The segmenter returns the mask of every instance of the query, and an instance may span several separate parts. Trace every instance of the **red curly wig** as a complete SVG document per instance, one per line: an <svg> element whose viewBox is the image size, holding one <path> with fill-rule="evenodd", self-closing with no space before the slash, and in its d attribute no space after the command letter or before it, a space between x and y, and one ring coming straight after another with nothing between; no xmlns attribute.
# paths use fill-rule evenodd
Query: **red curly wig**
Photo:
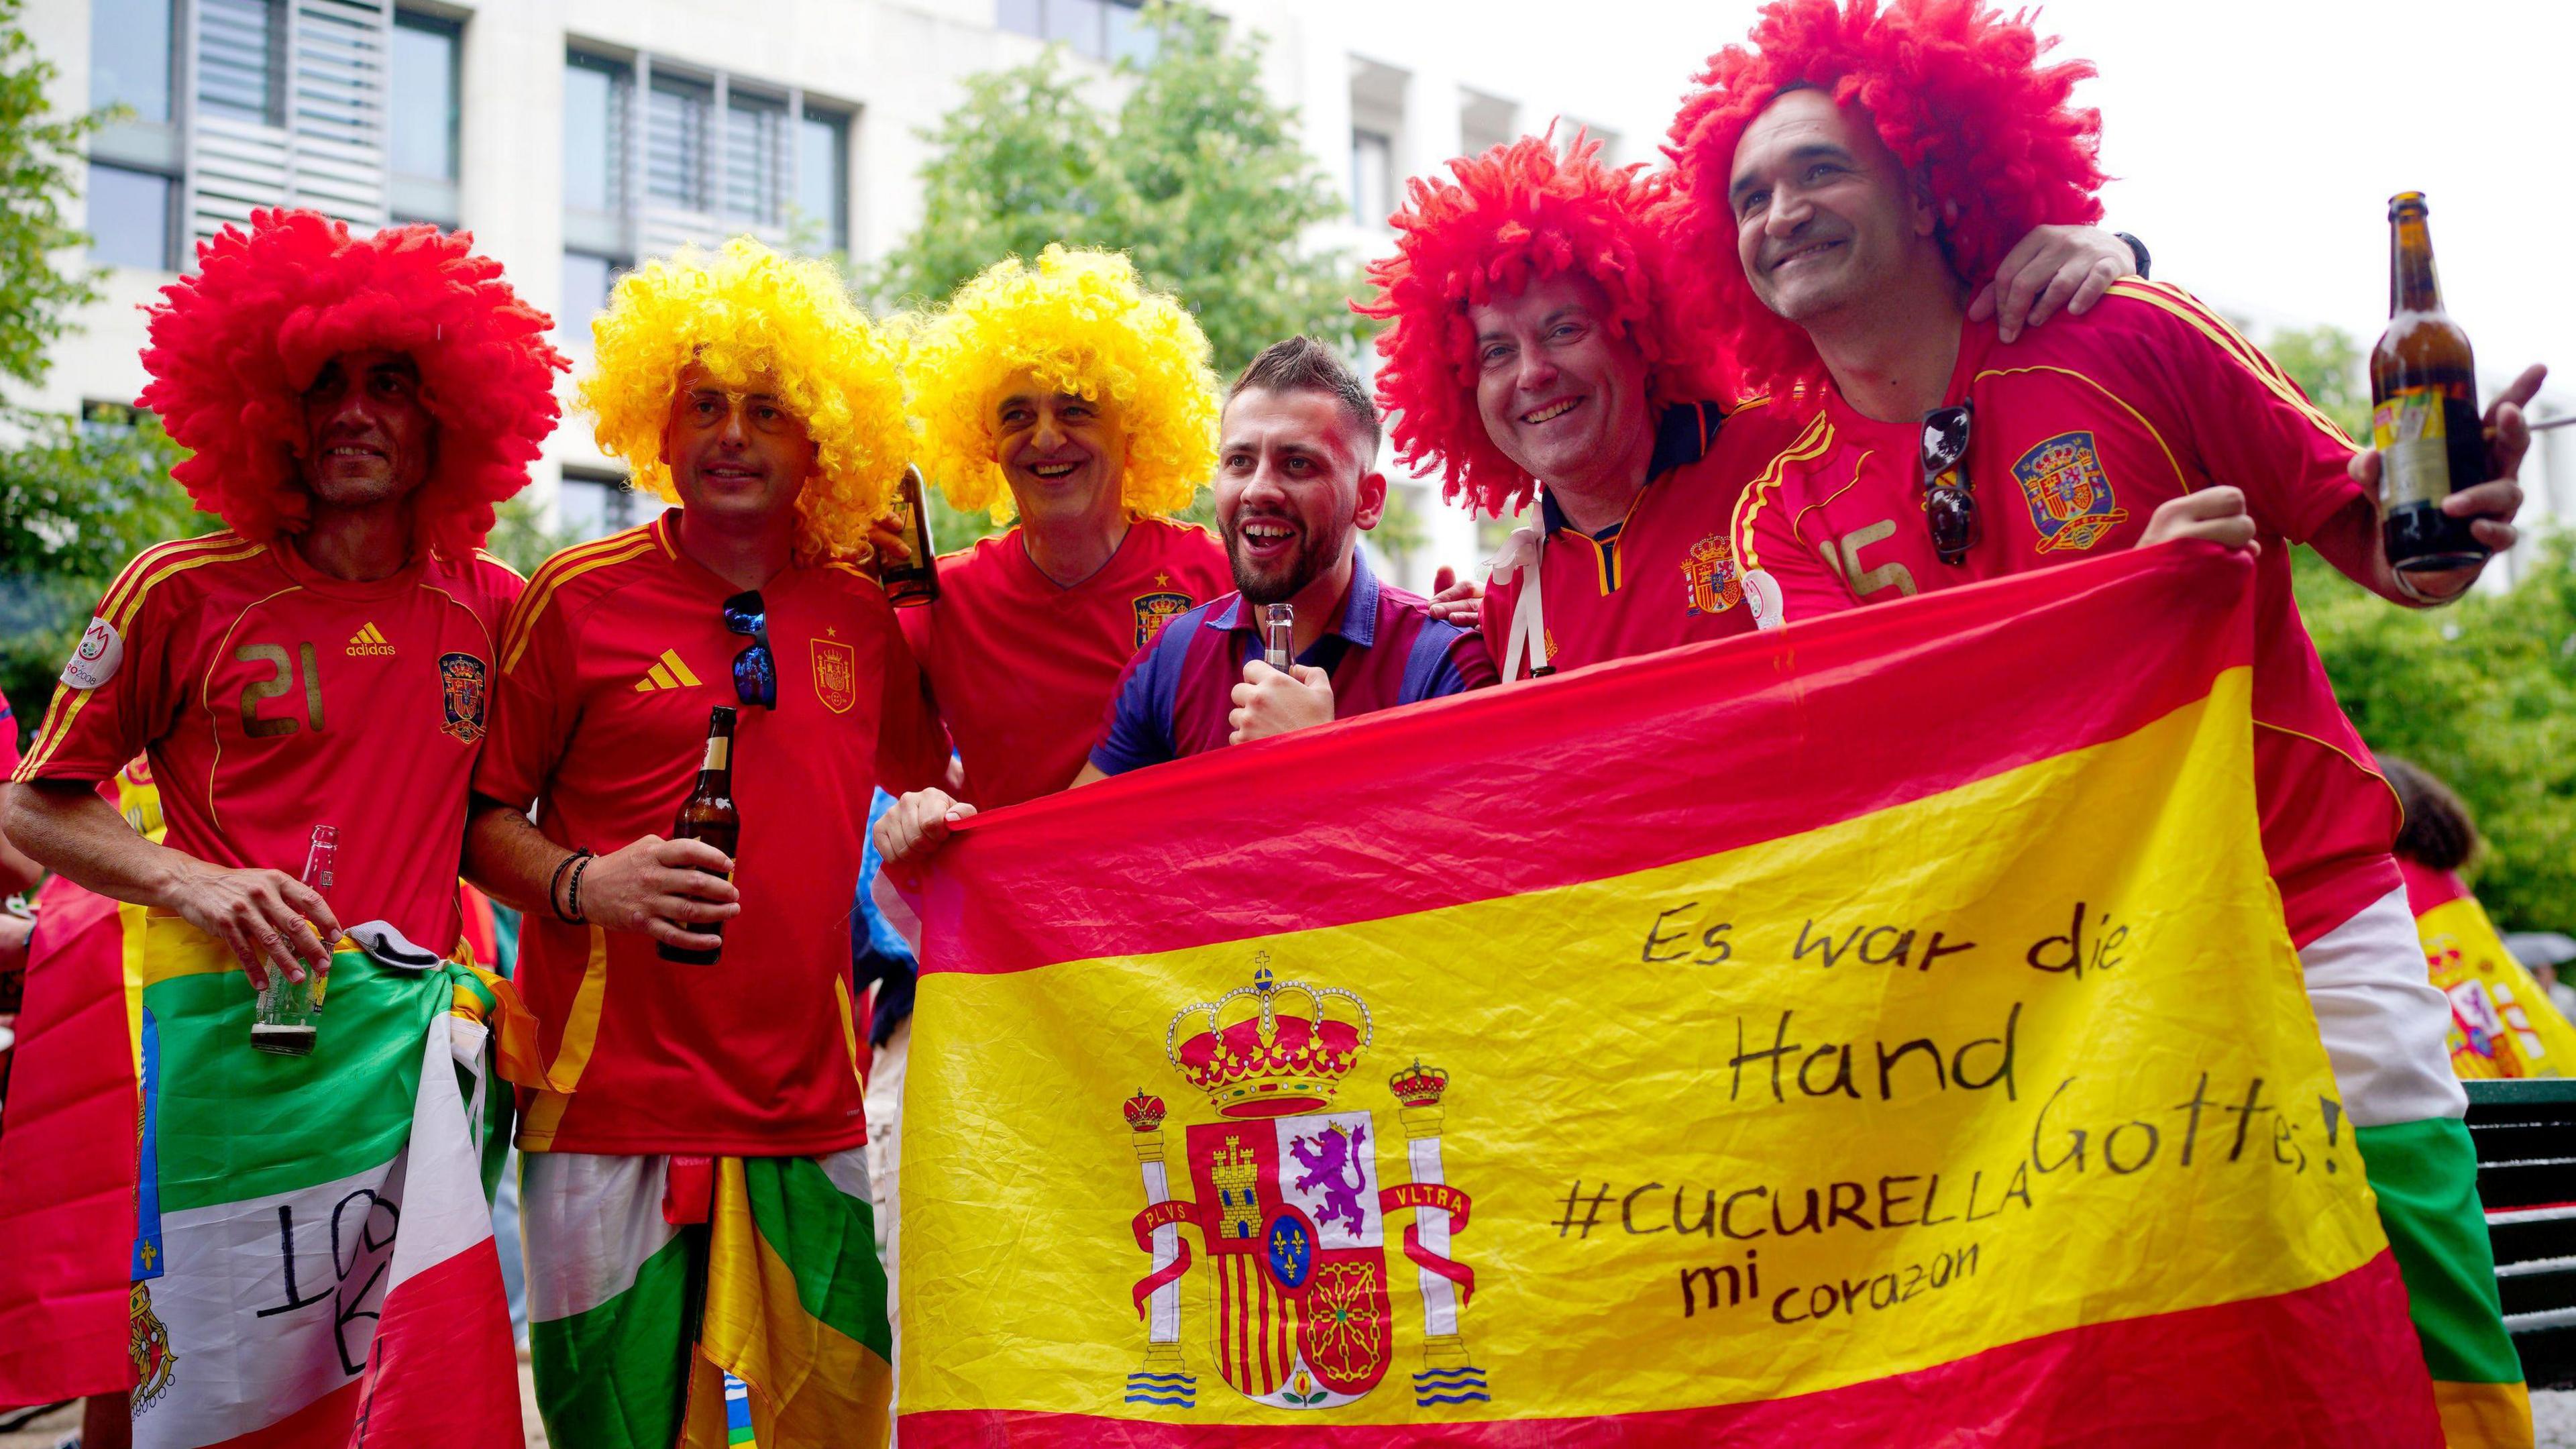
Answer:
<svg viewBox="0 0 2576 1449"><path fill-rule="evenodd" d="M1496 296L1512 296L1538 279L1569 271L1590 277L1610 299L1610 327L1636 345L1647 363L1650 396L1667 401L1711 396L1719 371L1680 345L1665 284L1670 258L1649 213L1662 188L1639 167L1613 168L1601 159L1601 143L1580 136L1562 157L1549 135L1525 137L1449 164L1456 180L1409 180L1409 205L1389 219L1398 236L1396 255L1371 262L1366 272L1378 295L1354 310L1391 323L1379 336L1378 402L1392 417L1391 435L1399 460L1409 467L1436 460L1443 474L1443 498L1498 514L1527 503L1536 481L1490 440L1476 404L1476 345L1468 310Z"/></svg>
<svg viewBox="0 0 2576 1449"><path fill-rule="evenodd" d="M266 541L301 530L311 507L293 456L305 437L300 397L332 356L375 348L407 354L419 371L423 404L439 424L433 470L416 497L415 545L450 558L463 558L483 542L494 522L494 504L518 492L559 414L551 376L569 364L544 338L552 319L518 299L494 259L473 254L470 233L446 234L427 224L389 228L364 237L313 211L257 210L247 232L231 225L198 246L198 272L168 286L151 312L150 343L141 358L152 379L138 399L193 456L172 469L200 511L215 513L244 537Z"/></svg>
<svg viewBox="0 0 2576 1449"><path fill-rule="evenodd" d="M1916 177L1942 215L1941 236L1954 270L1967 279L1990 275L2013 245L2038 224L2088 224L2101 219L2100 112L2069 105L2075 83L2096 73L2088 62L2039 63L2055 40L2039 37L2021 13L2009 18L1975 0L1798 0L1776 0L1762 11L1748 47L1730 46L1713 56L1677 115L1666 150L1675 162L1673 193L1661 212L1682 268L1692 325L1728 339L1749 386L1779 391L1822 380L1823 368L1803 329L1772 314L1753 293L1741 267L1728 191L1734 154L1746 127L1784 91L1803 86L1825 90L1839 105L1861 105L1899 163Z"/></svg>

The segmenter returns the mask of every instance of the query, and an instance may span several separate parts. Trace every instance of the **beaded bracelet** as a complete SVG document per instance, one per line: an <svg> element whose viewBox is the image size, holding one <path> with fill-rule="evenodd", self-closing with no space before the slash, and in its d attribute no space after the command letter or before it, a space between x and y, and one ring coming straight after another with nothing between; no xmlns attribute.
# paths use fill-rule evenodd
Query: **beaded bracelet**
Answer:
<svg viewBox="0 0 2576 1449"><path fill-rule="evenodd" d="M568 908L575 923L587 922L581 903L581 892L583 880L592 857L585 850L580 861L574 866L568 882Z"/></svg>
<svg viewBox="0 0 2576 1449"><path fill-rule="evenodd" d="M576 849L565 857L555 868L549 882L548 897L549 906L559 920L566 924L581 924L582 919L577 910L577 889L570 899L573 910L557 904L563 885L566 871L593 855L588 849Z"/></svg>

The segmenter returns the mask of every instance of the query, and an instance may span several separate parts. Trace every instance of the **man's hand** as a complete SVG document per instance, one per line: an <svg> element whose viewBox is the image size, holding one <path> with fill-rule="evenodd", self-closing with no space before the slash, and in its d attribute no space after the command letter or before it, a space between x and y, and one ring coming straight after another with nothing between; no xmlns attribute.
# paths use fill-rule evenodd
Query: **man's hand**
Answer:
<svg viewBox="0 0 2576 1449"><path fill-rule="evenodd" d="M1240 744L1331 721L1334 717L1334 697L1329 677L1322 669L1293 663L1286 672L1275 669L1262 659L1247 661L1242 682L1233 687L1229 744Z"/></svg>
<svg viewBox="0 0 2576 1449"><path fill-rule="evenodd" d="M594 858L581 868L581 911L587 921L607 929L642 932L661 944L684 950L707 951L721 948L721 937L690 931L689 925L722 922L740 913L739 890L727 879L735 863L722 852L702 841L669 840L649 833L616 852Z"/></svg>
<svg viewBox="0 0 2576 1449"><path fill-rule="evenodd" d="M2260 552L2256 523L2250 515L2243 492L2236 487L2222 485L2205 488L2158 505L2136 547L2142 548L2181 538L2204 539L2256 555Z"/></svg>
<svg viewBox="0 0 2576 1449"><path fill-rule="evenodd" d="M2525 498L2517 477L2530 445L2530 431L2523 410L2546 380L2547 367L2537 364L2527 368L2490 402L2484 421L2491 480L2451 493L2440 506L2451 517L2469 519L2472 538L2496 553L2512 547L2520 536L2513 522ZM2405 579L2415 593L2428 596L2424 601L2384 587L2377 591L2405 602L2448 602L2472 588L2484 567L2484 562L2466 569L2412 572ZM2381 458L2376 448L2365 448L2351 459L2347 470L2377 505L2382 489ZM2382 570L2394 582L2394 571L2385 564L2384 541L2377 550Z"/></svg>
<svg viewBox="0 0 2576 1449"><path fill-rule="evenodd" d="M903 795L878 818L872 837L883 866L899 880L917 876L922 865L946 842L956 825L976 814L976 808L939 789L928 789Z"/></svg>
<svg viewBox="0 0 2576 1449"><path fill-rule="evenodd" d="M910 561L911 556L910 548L904 543L902 531L891 516L882 516L870 521L867 538L874 549L872 569L880 574L886 567Z"/></svg>
<svg viewBox="0 0 2576 1449"><path fill-rule="evenodd" d="M290 875L269 869L229 869L189 859L179 879L164 893L163 906L223 943L239 961L254 988L266 989L273 969L292 983L327 974L331 961L329 944L340 937L342 929L323 898Z"/></svg>
<svg viewBox="0 0 2576 1449"><path fill-rule="evenodd" d="M2061 310L2077 316L2088 311L2117 279L2136 273L2135 253L2114 234L2094 227L2045 224L2034 227L2004 258L1994 277L1973 299L1968 315L1972 322L1995 316L1999 340L2013 342L2025 325L2040 326Z"/></svg>
<svg viewBox="0 0 2576 1449"><path fill-rule="evenodd" d="M1473 579L1459 580L1451 568L1443 565L1435 579L1435 593L1431 599L1428 612L1433 619L1464 628L1476 628L1480 622L1483 587Z"/></svg>

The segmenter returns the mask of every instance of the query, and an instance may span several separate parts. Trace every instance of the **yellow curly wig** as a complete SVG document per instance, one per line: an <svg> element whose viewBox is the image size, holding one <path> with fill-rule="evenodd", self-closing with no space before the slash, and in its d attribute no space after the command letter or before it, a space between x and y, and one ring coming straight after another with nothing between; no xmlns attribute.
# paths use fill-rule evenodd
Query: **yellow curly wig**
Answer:
<svg viewBox="0 0 2576 1449"><path fill-rule="evenodd" d="M1167 516L1183 510L1214 473L1219 409L1207 338L1190 314L1172 297L1143 289L1126 255L1049 244L1033 267L1008 257L962 286L944 307L906 320L905 380L921 436L917 461L959 510L987 510L996 522L1008 522L1015 506L996 456L993 407L998 389L1022 369L1062 392L1096 400L1105 394L1119 406L1129 442L1123 477L1124 503L1138 513Z"/></svg>
<svg viewBox="0 0 2576 1449"><path fill-rule="evenodd" d="M593 325L595 365L579 386L580 403L593 416L601 450L630 463L636 487L679 501L661 449L679 374L695 360L722 386L739 389L762 377L817 444L819 477L809 481L798 501L797 558L804 564L868 557L868 524L883 513L911 452L898 350L850 300L836 273L823 262L781 256L749 238L735 238L713 255L691 247L624 276Z"/></svg>

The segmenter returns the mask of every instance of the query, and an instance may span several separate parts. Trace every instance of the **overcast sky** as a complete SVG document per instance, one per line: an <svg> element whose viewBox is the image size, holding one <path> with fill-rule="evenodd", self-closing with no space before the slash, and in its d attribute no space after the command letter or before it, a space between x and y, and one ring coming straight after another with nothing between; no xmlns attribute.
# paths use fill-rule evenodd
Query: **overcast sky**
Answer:
<svg viewBox="0 0 2576 1449"><path fill-rule="evenodd" d="M2469 332L2490 387L2528 360L2553 361L2563 369L2552 391L2576 411L2576 287L2560 269L2576 258L2576 5L2525 0L2334 0L2050 0L2037 28L2063 38L2056 55L2092 60L2102 73L2078 94L2103 112L2110 224L2150 243L2156 276L2189 287L2229 313L2278 324L2334 323L2368 346L2386 322L2386 198L2402 188L2426 192L2447 307ZM1416 21L1455 16L1460 73L1524 87L1523 94L1569 95L1605 124L1622 127L1639 158L1707 53L1746 34L1757 6L1733 0L1396 0Z"/></svg>

